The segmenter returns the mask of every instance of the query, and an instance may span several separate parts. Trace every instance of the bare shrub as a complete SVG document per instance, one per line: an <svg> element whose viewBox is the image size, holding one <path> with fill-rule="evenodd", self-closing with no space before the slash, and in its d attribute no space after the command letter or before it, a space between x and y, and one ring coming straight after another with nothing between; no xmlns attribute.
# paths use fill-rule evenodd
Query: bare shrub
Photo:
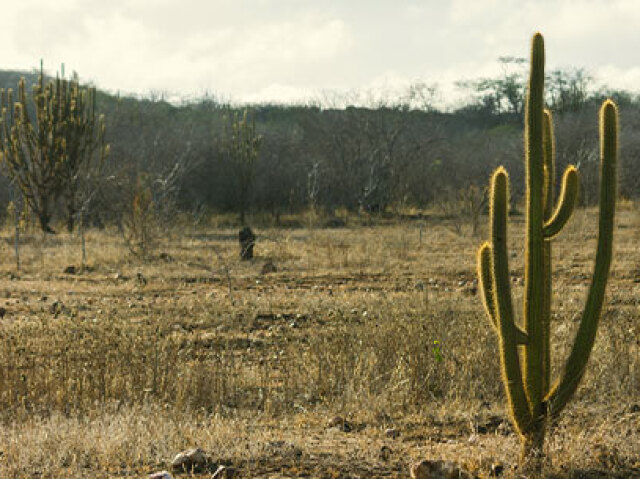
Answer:
<svg viewBox="0 0 640 479"><path fill-rule="evenodd" d="M463 235L466 224L471 226L470 234L475 237L479 232L480 219L487 206L488 198L487 189L473 184L457 190L449 189L436 197L436 203L438 208L445 218L450 220L454 231L459 235Z"/></svg>
<svg viewBox="0 0 640 479"><path fill-rule="evenodd" d="M156 247L160 237L160 231L156 215L156 210L151 188L148 184L144 176L139 176L137 180L130 206L123 214L121 229L124 240L131 253L140 257L147 258L153 251Z"/></svg>

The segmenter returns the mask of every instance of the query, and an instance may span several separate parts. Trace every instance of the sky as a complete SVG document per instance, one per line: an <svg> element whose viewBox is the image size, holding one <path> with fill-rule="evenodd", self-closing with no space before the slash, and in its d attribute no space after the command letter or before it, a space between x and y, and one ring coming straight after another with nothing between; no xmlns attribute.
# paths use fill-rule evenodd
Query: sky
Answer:
<svg viewBox="0 0 640 479"><path fill-rule="evenodd" d="M314 0L22 0L3 3L0 33L0 69L33 70L44 60L45 70L55 73L63 62L67 72L77 71L81 79L108 91L142 95L161 94L173 98L196 98L208 94L231 102L288 102L329 101L336 93L365 92L393 94L416 82L439 85L439 102L449 104L462 94L454 82L500 74L499 56L527 57L531 35L539 30L545 36L547 68L584 67L600 84L636 91L640 90L640 1L636 0Z"/></svg>

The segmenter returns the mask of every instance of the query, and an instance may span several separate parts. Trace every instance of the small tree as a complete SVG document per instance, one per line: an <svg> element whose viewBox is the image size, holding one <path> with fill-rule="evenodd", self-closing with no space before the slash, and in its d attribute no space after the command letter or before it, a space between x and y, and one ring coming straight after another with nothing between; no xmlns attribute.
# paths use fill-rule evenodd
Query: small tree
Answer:
<svg viewBox="0 0 640 479"><path fill-rule="evenodd" d="M147 259L157 244L159 238L159 234L152 191L145 175L139 175L137 179L130 206L124 213L122 221L122 232L125 242L133 255Z"/></svg>
<svg viewBox="0 0 640 479"><path fill-rule="evenodd" d="M523 113L525 93L525 75L521 66L527 61L523 58L513 57L500 57L498 60L501 65L502 73L498 78L482 78L475 80L457 82L457 86L465 89L469 89L473 91L479 106L483 107L493 114L498 115L507 113L521 119Z"/></svg>
<svg viewBox="0 0 640 479"><path fill-rule="evenodd" d="M467 223L471 225L471 235L475 237L478 233L480 219L482 214L486 208L488 201L487 189L471 184L458 190L449 189L436 196L436 203L445 218L452 220L455 232L459 235L463 235L463 224Z"/></svg>
<svg viewBox="0 0 640 479"><path fill-rule="evenodd" d="M255 176L255 166L258 159L262 136L256 133L255 122L254 118L249 119L249 114L246 109L240 119L236 112L230 122L230 133L226 141L225 150L229 160L232 163L234 171L237 177L238 185L240 221L244 226L246 212L248 207L250 190Z"/></svg>

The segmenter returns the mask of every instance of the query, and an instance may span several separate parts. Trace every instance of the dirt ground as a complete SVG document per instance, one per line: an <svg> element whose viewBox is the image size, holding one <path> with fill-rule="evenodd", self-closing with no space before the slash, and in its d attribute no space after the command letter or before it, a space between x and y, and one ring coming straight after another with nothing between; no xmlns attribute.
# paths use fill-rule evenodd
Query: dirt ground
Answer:
<svg viewBox="0 0 640 479"><path fill-rule="evenodd" d="M518 442L505 409L494 335L482 310L475 278L475 252L482 238L455 232L445 220L424 219L349 225L334 229L304 228L295 229L257 228L256 259L246 262L239 261L236 229L212 227L186 228L160 237L147 258L132 257L116 232L90 231L87 238L88 266L81 270L79 237L66 235L43 237L34 231L23 236L20 272L16 269L12 231L3 232L0 290L0 478L66 478L139 477L168 468L176 453L195 446L204 449L211 462L198 473L173 473L175 477L210 477L220 464L235 468L237 477L275 478L286 477L332 478L409 477L409 464L422 459L451 460L480 477L517 477ZM598 338L579 394L548 435L546 477L640 478L640 212L629 204L619 212L614 265ZM554 373L561 367L579 321L595 255L596 210L581 210L554 243L554 300L553 339ZM522 307L522 217L510 221L511 265L515 306Z"/></svg>

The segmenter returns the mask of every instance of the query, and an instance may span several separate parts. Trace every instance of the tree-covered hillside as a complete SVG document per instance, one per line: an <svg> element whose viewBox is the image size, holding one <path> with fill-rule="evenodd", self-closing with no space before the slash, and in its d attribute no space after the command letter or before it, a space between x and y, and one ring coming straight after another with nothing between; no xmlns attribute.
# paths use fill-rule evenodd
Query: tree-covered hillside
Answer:
<svg viewBox="0 0 640 479"><path fill-rule="evenodd" d="M474 185L483 189L494 166L504 164L511 173L515 202L522 191L522 78L516 74L462 84L471 93L465 105L442 112L427 101L418 104L407 97L387 100L364 107L331 108L321 105L228 105L208 97L173 105L160 97L133 98L98 92L98 111L106 117L106 140L111 146L92 210L103 221L119 221L142 183L151 191L156 210L169 217L177 210L189 213L239 211L242 172L228 150L235 117L246 109L261 138L248 197L251 212L271 213L277 219L282 213L297 212L312 207L331 212L340 207L355 211L382 212L404 207L426 207L452 197ZM640 182L640 99L627 92L588 92L588 79L580 69L563 72L552 72L548 90L548 103L555 113L558 167L575 162L582 172L582 200L590 203L595 199L598 162L597 105L607 93L614 96L621 106L621 195L635 198ZM25 76L27 85L37 82L37 73L0 71L0 88L15 88L20 77ZM7 178L0 179L0 211L4 211L11 195Z"/></svg>

